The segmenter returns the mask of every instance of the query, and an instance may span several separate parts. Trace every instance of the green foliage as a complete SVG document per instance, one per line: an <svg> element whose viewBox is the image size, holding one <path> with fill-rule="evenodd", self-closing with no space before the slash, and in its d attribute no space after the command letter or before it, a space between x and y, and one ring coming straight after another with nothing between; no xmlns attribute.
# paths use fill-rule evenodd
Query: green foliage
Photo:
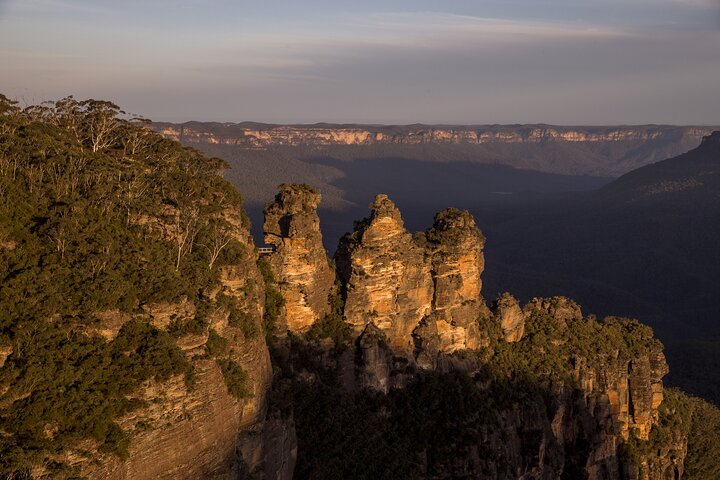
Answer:
<svg viewBox="0 0 720 480"><path fill-rule="evenodd" d="M662 351L662 344L653 335L651 328L631 319L608 317L599 323L594 317L570 318L561 321L542 310L532 310L525 323L525 331L521 342L509 343L501 340L500 327L493 319L479 318L479 324L483 331L488 333L492 342L490 357L486 360L497 373L511 376L521 373L538 381L545 379L557 379L571 383L577 361L584 361L588 366L602 369L605 364L617 357L628 359L646 354L650 351Z"/></svg>
<svg viewBox="0 0 720 480"><path fill-rule="evenodd" d="M125 435L114 422L115 418L139 406L138 401L128 400L128 396L145 380L164 381L174 375L184 374L191 369L188 361L169 335L142 321L132 320L125 324L112 342L107 342L100 337L91 337L55 324L36 330L31 341L23 344L18 356L14 353L3 368L0 382L10 385L7 398L19 398L1 411L0 428L14 436L0 439L0 472L8 473L25 464L28 452L36 452L30 458L36 458L43 451L55 451L81 438L92 437L102 445L104 450L124 455L128 449Z"/></svg>
<svg viewBox="0 0 720 480"><path fill-rule="evenodd" d="M246 338L253 338L258 334L255 321L249 314L239 309L234 309L229 313L228 321L230 326L240 328Z"/></svg>
<svg viewBox="0 0 720 480"><path fill-rule="evenodd" d="M208 325L206 320L201 315L196 315L189 319L182 319L176 318L172 320L168 326L168 331L173 337L178 338L187 335L198 335L203 334L206 330Z"/></svg>
<svg viewBox="0 0 720 480"><path fill-rule="evenodd" d="M273 338L276 332L276 323L279 315L284 304L284 300L281 294L276 287L277 283L272 273L270 266L265 258L260 257L257 264L265 283L265 310L263 318L263 323L266 340L269 345L273 343Z"/></svg>
<svg viewBox="0 0 720 480"><path fill-rule="evenodd" d="M208 356L214 358L218 357L227 353L228 349L228 340L218 334L212 327L209 331L208 341L207 339L205 346Z"/></svg>
<svg viewBox="0 0 720 480"><path fill-rule="evenodd" d="M189 389L194 385L194 372L171 336L139 320L129 321L111 343L89 333L98 327L97 312L118 309L137 317L142 304L179 301L185 298L197 304L198 313L192 320L173 320L170 330L174 336L207 331L208 302L203 302L201 293L219 285L219 267L242 259L242 245L226 239L231 225L224 220L223 212L240 210L242 198L217 172L227 165L146 130L142 123L128 117L115 105L107 101L65 99L20 110L15 103L0 95L0 315L0 338L14 349L0 373L0 385L9 385L0 408L0 476L21 472L86 436L96 438L103 450L125 456L128 440L114 420L137 406L130 396L147 379L163 381L174 375L183 375Z"/></svg>
<svg viewBox="0 0 720 480"><path fill-rule="evenodd" d="M217 304L228 311L228 323L231 327L240 328L245 338L250 339L254 338L258 333L258 326L254 318L240 307L237 298L233 296L221 294L217 297Z"/></svg>
<svg viewBox="0 0 720 480"><path fill-rule="evenodd" d="M339 282L336 282L335 289L335 293L330 297L331 312L323 317L321 320L313 324L310 329L305 335L306 339L316 341L324 338L328 338L333 340L337 348L346 348L352 343L352 328L344 320L343 314L344 306L344 301L341 294Z"/></svg>
<svg viewBox="0 0 720 480"><path fill-rule="evenodd" d="M247 374L237 362L231 359L220 359L216 361L220 367L229 393L234 396L239 400L250 397L252 394L248 387L248 378Z"/></svg>

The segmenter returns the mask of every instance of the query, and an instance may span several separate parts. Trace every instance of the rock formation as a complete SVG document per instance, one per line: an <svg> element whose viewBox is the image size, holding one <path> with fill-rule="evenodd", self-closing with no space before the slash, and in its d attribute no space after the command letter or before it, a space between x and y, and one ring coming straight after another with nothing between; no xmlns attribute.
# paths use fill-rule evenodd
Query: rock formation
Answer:
<svg viewBox="0 0 720 480"><path fill-rule="evenodd" d="M433 285L432 321L436 323L439 339L439 352L450 353L464 349L476 349L480 346L481 338L477 323L478 315L487 313L487 308L481 296L481 275L484 269L483 249L485 240L475 223L474 218L466 211L450 208L436 214L433 225L425 234L425 248L431 264Z"/></svg>
<svg viewBox="0 0 720 480"><path fill-rule="evenodd" d="M284 300L284 308L279 318L277 327L279 332L290 331L294 333L303 333L330 311L329 297L332 295L335 275L330 267L322 241L319 220L316 210L321 200L321 194L307 185L282 185L274 201L265 208L264 236L265 242L274 247L274 252L267 257Z"/></svg>
<svg viewBox="0 0 720 480"><path fill-rule="evenodd" d="M659 419L659 407L663 399L662 377L668 372L662 350L649 329L633 321L611 318L602 323L583 316L577 304L563 297L535 298L522 308L514 297L505 293L488 309L481 295L484 239L469 212L449 208L437 214L432 228L413 236L405 229L399 210L386 195L378 195L371 206L371 214L343 238L335 257L344 300L343 319L352 330L351 348L338 356L329 350L334 342L316 344L315 362L322 367L294 366L292 376L320 381L333 371L343 388L356 392L364 386L385 394L396 388L409 388L423 370L483 377L487 361L514 373L505 381L502 372L475 384L480 394L506 388L496 384L511 381L513 394L487 412L482 424L472 427L483 432L460 457L462 466L444 465L444 476L464 475L497 478L555 478L581 471L590 480L651 477L671 478L682 473L682 459L670 460L682 450L682 441L628 463L621 452L632 438L647 440ZM241 476L291 479L299 445L292 418L274 415L265 421L266 396L270 389L270 363L262 336L247 340L222 311L211 320L211 327L235 345L235 354L252 378L253 396L239 402L226 392L217 365L211 360L198 360L198 392L188 395L180 384L149 385L141 395L157 407L137 412L122 421L123 428L135 432L130 459L84 468L91 478L158 478L193 475L221 477ZM301 335L330 311L327 293L332 290L333 276L322 245L316 209L320 194L305 186L284 185L273 203L266 208L265 238L276 250L267 257L286 303L283 327ZM244 308L259 322L262 282L251 264L223 269L224 292L234 294ZM188 354L204 351L207 335L179 340ZM618 346L592 345L593 335L608 335ZM247 231L241 231L250 263L254 257ZM192 313L188 305L167 306L177 315ZM303 357L288 351L281 362L296 362ZM165 313L153 305L152 315L161 321ZM142 432L138 425L165 425ZM428 465L424 475L437 474L436 467Z"/></svg>
<svg viewBox="0 0 720 480"><path fill-rule="evenodd" d="M368 324L373 324L386 336L389 346L400 355L410 356L413 344L411 334L423 318L432 311L432 292L431 267L425 256L425 251L405 229L399 210L386 195L378 195L373 202L370 216L357 224L355 230L343 238L336 254L338 269L345 286L345 321L351 325L357 334L361 333Z"/></svg>
<svg viewBox="0 0 720 480"><path fill-rule="evenodd" d="M592 480L606 480L654 471L670 476L682 471L682 462L666 461L670 453L649 455L636 463L627 463L622 454L623 444L633 438L647 440L658 421L663 394L661 378L668 372L660 344L652 338L651 330L635 322L610 318L603 323L584 317L577 303L562 297L532 299L524 308L509 293L500 296L489 309L481 296L484 238L468 212L449 208L437 214L432 228L413 236L405 228L399 210L385 194L376 196L369 215L342 239L335 258L344 294L344 320L352 329L352 362L345 353L337 358L323 354L323 371L335 371L345 388L367 387L384 393L411 385L419 371L482 373L484 362L507 362L507 355L515 359L504 368L515 368L527 361L536 386L518 384L514 389L539 388L549 390L549 397L523 397L495 407L499 423L473 448L497 451L502 463L482 457L466 457L470 476L483 472L493 478L557 478L564 471L582 471ZM618 347L593 346L593 335L614 337ZM502 469L514 464L515 476ZM321 378L315 372L309 378ZM486 384L480 389L495 388Z"/></svg>
<svg viewBox="0 0 720 480"><path fill-rule="evenodd" d="M516 299L508 293L505 293L496 300L494 308L494 314L502 330L504 340L508 342L517 342L522 338L524 331L525 319L525 315Z"/></svg>
<svg viewBox="0 0 720 480"><path fill-rule="evenodd" d="M422 366L434 365L438 354L478 348L482 340L477 324L478 315L489 312L481 297L481 276L484 266L483 249L484 239L469 212L449 208L437 214L434 224L426 233L413 236L405 230L400 212L386 195L378 195L373 203L370 216L357 224L355 230L342 239L335 259L346 290L345 319L359 335L370 323L380 330L395 355L404 357L412 362L419 360Z"/></svg>

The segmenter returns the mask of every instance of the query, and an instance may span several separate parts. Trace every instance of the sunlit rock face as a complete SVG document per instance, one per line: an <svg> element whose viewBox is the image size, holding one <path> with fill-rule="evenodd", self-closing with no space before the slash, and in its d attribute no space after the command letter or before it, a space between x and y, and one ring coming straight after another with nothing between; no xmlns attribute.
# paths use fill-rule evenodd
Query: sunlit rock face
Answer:
<svg viewBox="0 0 720 480"><path fill-rule="evenodd" d="M483 249L485 241L472 216L469 212L453 208L449 208L438 213L435 217L433 226L425 233L426 256L430 259L433 284L433 312L432 319L436 322L439 339L439 352L448 353L464 349L477 349L481 342L481 337L477 324L478 315L488 312L481 296L482 281L481 276L484 269Z"/></svg>
<svg viewBox="0 0 720 480"><path fill-rule="evenodd" d="M321 194L307 185L283 185L272 203L266 206L264 228L265 242L275 248L274 252L267 257L284 301L284 308L278 320L278 330L281 334L286 331L303 333L330 311L329 297L333 291L335 275L329 264L322 241L319 220L316 210L321 200Z"/></svg>
<svg viewBox="0 0 720 480"><path fill-rule="evenodd" d="M359 335L370 323L379 329L394 354L426 367L434 367L439 354L479 348L482 339L477 321L479 315L488 311L481 297L481 276L484 266L483 252L484 238L468 212L455 209L446 209L436 215L434 225L426 232L413 236L405 230L400 212L386 195L378 195L372 205L369 217L357 223L354 231L343 238L336 256L337 265L346 290L345 319Z"/></svg>
<svg viewBox="0 0 720 480"><path fill-rule="evenodd" d="M276 145L296 146L305 145L354 145L395 144L412 145L442 143L456 144L517 143L537 143L549 141L575 143L649 141L678 135L678 132L660 127L609 127L605 128L559 127L529 125L520 127L512 126L463 127L409 126L396 128L363 126L351 127L332 125L326 127L306 126L264 125L264 128L246 127L241 124L213 124L210 128L202 124L180 125L157 123L152 128L166 137L190 143L224 144L260 148ZM697 141L712 132L711 127L677 127L684 136Z"/></svg>
<svg viewBox="0 0 720 480"><path fill-rule="evenodd" d="M426 257L424 249L405 228L399 211L387 195L378 195L373 202L370 216L356 224L355 230L342 239L336 257L339 273L345 284L346 298L344 313L345 319L358 335L372 322L385 336L391 348L399 354L410 356L413 344L411 334L424 316L430 314L432 308L433 288L430 263Z"/></svg>

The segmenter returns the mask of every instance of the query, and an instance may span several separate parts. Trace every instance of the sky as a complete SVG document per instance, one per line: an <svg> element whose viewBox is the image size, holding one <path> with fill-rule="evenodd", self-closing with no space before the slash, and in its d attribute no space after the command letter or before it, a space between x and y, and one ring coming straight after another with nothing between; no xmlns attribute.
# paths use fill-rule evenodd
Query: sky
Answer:
<svg viewBox="0 0 720 480"><path fill-rule="evenodd" d="M64 97L112 99L127 111L156 120L294 123L334 122L398 124L421 123L470 124L545 123L567 125L643 124L647 123L720 125L720 0L254 0L0 0L0 92L27 104Z"/></svg>

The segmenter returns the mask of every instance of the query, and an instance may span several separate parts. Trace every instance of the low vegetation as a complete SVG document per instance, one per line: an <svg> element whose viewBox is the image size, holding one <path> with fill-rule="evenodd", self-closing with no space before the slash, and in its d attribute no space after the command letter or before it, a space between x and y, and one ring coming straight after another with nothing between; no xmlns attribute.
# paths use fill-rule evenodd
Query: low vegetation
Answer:
<svg viewBox="0 0 720 480"><path fill-rule="evenodd" d="M261 257L258 261L258 266L263 278L265 285L265 309L263 317L263 327L266 340L270 346L273 342L277 326L276 323L278 318L284 305L284 300L281 294L277 288L277 283L275 279L270 266L265 258Z"/></svg>

